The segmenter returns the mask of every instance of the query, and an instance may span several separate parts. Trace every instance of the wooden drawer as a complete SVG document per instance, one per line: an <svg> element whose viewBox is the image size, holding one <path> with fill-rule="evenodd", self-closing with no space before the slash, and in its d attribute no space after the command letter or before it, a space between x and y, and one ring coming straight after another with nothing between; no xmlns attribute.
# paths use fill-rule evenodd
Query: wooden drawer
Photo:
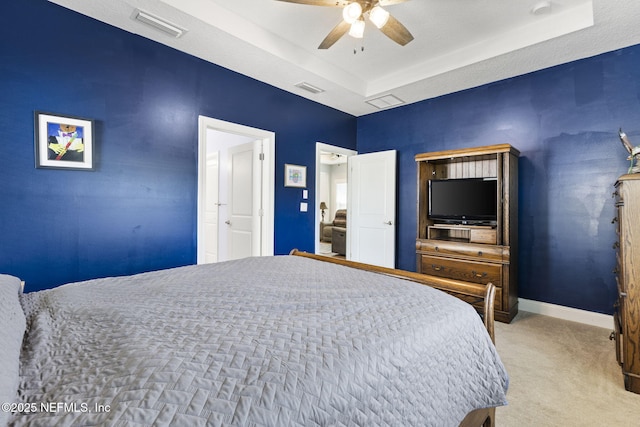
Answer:
<svg viewBox="0 0 640 427"><path fill-rule="evenodd" d="M422 255L421 264L421 272L425 274L483 284L492 283L498 288L502 288L502 266L498 264L494 264L468 261L462 261L441 257L435 257L427 255Z"/></svg>
<svg viewBox="0 0 640 427"><path fill-rule="evenodd" d="M477 309L479 313L482 313L483 307L483 301L479 301L478 298L475 298L453 292L448 292L452 295L472 305ZM496 290L494 302L494 312L499 311L503 309L502 299L503 297L502 288L497 288Z"/></svg>
<svg viewBox="0 0 640 427"><path fill-rule="evenodd" d="M416 250L420 253L442 256L452 256L476 260L485 260L489 262L509 263L509 249L505 247L501 246L481 244L473 244L467 243L461 244L457 242L434 240L418 239L416 242Z"/></svg>

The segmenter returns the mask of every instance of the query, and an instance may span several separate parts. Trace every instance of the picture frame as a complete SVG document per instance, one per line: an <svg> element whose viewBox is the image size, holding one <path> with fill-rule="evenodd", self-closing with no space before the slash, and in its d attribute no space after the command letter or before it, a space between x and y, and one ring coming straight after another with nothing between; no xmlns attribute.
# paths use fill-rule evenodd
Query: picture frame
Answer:
<svg viewBox="0 0 640 427"><path fill-rule="evenodd" d="M94 120L80 117L35 111L34 116L35 138L35 154L36 168L83 170L94 171L94 151L95 131Z"/></svg>
<svg viewBox="0 0 640 427"><path fill-rule="evenodd" d="M306 166L295 165L291 164L285 164L285 187L291 187L306 188Z"/></svg>

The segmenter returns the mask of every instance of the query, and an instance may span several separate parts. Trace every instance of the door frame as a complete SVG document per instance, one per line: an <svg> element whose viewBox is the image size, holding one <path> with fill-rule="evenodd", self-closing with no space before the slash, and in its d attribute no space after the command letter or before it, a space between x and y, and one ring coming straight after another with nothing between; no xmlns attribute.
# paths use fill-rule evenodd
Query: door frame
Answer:
<svg viewBox="0 0 640 427"><path fill-rule="evenodd" d="M319 192L321 165L321 152L331 152L344 155L348 158L349 156L357 155L357 151L320 142L316 142L316 161L315 194L315 218L314 253L318 254L320 250L320 236L319 225L321 220L320 205L321 202ZM347 226L347 242L349 238L349 229ZM348 194L347 199L351 196Z"/></svg>
<svg viewBox="0 0 640 427"><path fill-rule="evenodd" d="M198 147L197 158L198 180L197 203L197 239L196 243L198 264L204 263L204 246L199 244L203 239L204 204L203 202L206 189L206 173L207 131L210 129L222 132L246 136L262 140L264 157L262 171L262 185L260 197L262 201L262 219L260 256L272 256L274 252L274 228L275 173L275 133L273 132L199 115L198 120Z"/></svg>

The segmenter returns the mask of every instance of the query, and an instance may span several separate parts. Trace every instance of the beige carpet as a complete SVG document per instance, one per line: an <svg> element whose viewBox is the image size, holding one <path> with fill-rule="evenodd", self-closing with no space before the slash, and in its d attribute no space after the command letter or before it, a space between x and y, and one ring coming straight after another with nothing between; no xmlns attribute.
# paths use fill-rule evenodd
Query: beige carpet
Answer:
<svg viewBox="0 0 640 427"><path fill-rule="evenodd" d="M609 340L609 330L525 312L520 312L511 324L496 323L496 346L510 377L510 384L507 396L510 405L497 409L496 421L498 427L551 426L598 426L640 427L640 395L625 391L621 371L615 359L615 343Z"/></svg>

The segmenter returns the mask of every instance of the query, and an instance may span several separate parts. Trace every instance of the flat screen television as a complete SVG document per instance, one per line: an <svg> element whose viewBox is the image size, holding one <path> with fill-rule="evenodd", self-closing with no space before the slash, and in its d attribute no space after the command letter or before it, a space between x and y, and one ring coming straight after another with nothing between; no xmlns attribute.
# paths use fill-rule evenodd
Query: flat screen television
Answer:
<svg viewBox="0 0 640 427"><path fill-rule="evenodd" d="M473 224L494 224L497 220L497 180L493 178L471 178L467 179L429 180L429 204L428 215L430 219L439 220L450 223Z"/></svg>

